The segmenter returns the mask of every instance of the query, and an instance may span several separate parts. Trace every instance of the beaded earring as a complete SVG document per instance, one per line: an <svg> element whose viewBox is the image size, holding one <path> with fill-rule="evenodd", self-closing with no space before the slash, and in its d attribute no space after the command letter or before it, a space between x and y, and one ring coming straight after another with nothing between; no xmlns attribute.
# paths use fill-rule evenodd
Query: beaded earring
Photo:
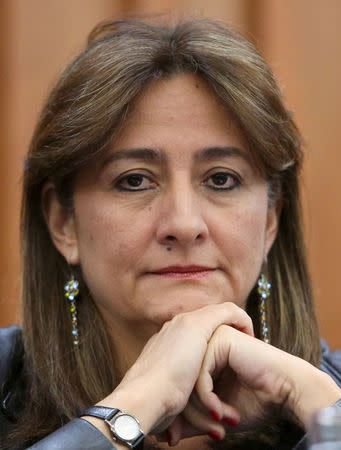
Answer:
<svg viewBox="0 0 341 450"><path fill-rule="evenodd" d="M258 281L258 293L260 297L259 309L260 313L261 325L261 330L262 340L267 343L270 343L269 332L267 323L266 318L266 306L265 301L270 295L271 285L264 274L261 275Z"/></svg>
<svg viewBox="0 0 341 450"><path fill-rule="evenodd" d="M74 346L78 346L79 342L78 335L77 318L76 299L79 293L78 285L79 287L79 282L72 276L71 280L67 281L64 287L64 294L67 299L70 303L70 310L71 314L72 328L73 342Z"/></svg>

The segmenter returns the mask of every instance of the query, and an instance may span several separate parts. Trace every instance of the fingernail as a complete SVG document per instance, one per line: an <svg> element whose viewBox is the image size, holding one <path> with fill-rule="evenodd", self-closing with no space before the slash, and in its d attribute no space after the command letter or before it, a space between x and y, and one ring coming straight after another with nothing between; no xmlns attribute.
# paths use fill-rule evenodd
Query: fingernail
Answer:
<svg viewBox="0 0 341 450"><path fill-rule="evenodd" d="M215 421L220 421L220 419L219 415L216 411L212 410L209 411L213 419L217 420Z"/></svg>
<svg viewBox="0 0 341 450"><path fill-rule="evenodd" d="M230 426L236 427L238 424L239 423L237 419L226 417L228 418L223 418L222 421Z"/></svg>
<svg viewBox="0 0 341 450"><path fill-rule="evenodd" d="M222 437L219 432L215 431L216 430L212 430L208 432L207 431L208 437L209 435L212 439L216 440L220 440L218 441L222 440Z"/></svg>

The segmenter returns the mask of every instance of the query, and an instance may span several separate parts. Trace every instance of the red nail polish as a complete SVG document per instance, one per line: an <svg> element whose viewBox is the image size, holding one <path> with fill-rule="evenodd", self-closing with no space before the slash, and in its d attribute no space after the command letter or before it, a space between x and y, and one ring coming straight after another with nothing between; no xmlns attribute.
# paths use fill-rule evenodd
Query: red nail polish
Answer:
<svg viewBox="0 0 341 450"><path fill-rule="evenodd" d="M212 410L209 411L213 419L217 420L215 421L220 421L220 419L219 415L216 411Z"/></svg>
<svg viewBox="0 0 341 450"><path fill-rule="evenodd" d="M239 422L236 419L232 418L224 418L221 420L230 426L236 427L237 426Z"/></svg>
<svg viewBox="0 0 341 450"><path fill-rule="evenodd" d="M208 437L209 435L212 439L216 440L220 440L218 441L222 440L222 437L219 432L215 431L216 430L212 430L208 432L207 431Z"/></svg>

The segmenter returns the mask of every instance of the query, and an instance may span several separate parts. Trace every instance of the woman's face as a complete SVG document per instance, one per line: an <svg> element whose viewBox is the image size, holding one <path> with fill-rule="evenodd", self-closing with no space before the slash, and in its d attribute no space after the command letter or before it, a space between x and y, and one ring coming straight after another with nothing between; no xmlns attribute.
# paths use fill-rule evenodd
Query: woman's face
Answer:
<svg viewBox="0 0 341 450"><path fill-rule="evenodd" d="M101 312L112 322L130 324L141 321L159 326L180 312L194 310L205 305L231 301L244 308L249 293L256 281L263 262L274 240L277 229L277 213L275 207L269 208L266 183L254 169L246 143L229 115L218 102L205 82L193 75L184 74L153 82L138 101L126 122L122 131L105 158L82 172L77 180L74 199L74 214L69 223L74 234L72 249L65 255L71 264L80 263L88 286Z"/></svg>

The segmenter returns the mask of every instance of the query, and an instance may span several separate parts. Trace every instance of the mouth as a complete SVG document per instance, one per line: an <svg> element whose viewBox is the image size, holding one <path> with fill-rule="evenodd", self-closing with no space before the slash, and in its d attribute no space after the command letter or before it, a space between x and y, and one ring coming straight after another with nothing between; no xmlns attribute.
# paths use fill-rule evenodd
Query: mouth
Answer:
<svg viewBox="0 0 341 450"><path fill-rule="evenodd" d="M192 280L204 278L208 276L213 273L217 269L203 266L192 265L187 266L171 266L154 271L149 273L164 278L169 278L185 280Z"/></svg>

